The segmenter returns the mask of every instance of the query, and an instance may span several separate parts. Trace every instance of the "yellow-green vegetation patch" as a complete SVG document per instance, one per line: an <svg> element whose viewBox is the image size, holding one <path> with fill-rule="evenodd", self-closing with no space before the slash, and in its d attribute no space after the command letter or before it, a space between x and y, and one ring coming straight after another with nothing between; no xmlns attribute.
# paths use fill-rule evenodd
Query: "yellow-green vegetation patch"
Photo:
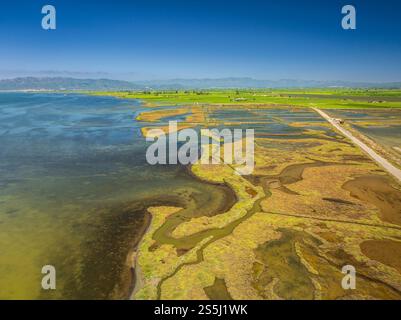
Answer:
<svg viewBox="0 0 401 320"><path fill-rule="evenodd" d="M202 159L191 167L191 172L202 180L229 186L235 193L237 202L215 216L198 212L174 225L174 229L163 228L171 217L152 208L153 222L139 249L138 261L144 281L134 297L142 299L204 299L223 296L240 299L401 299L401 275L390 255L378 252L390 241L389 249L397 246L401 238L401 228L394 219L399 208L399 186L360 150L325 123L301 122L296 120L283 125L298 133L282 132L257 136L255 148L255 169L251 176L241 176L236 173L237 166L222 164L202 164ZM320 98L325 106L335 104L372 104L366 100L341 99L341 102L323 98L319 94L331 96L334 92L314 92L317 97L299 96L289 92L252 93L255 100L267 98L271 103L283 102L316 104ZM256 103L241 104L240 108L232 98L226 105L198 105L191 108L199 108L199 124L205 127L229 123L235 125L237 118L228 120L209 117L212 112L245 109L253 116L252 111L271 107ZM353 265L357 272L357 290L344 290L341 285L344 275L341 271L344 265ZM156 246L153 237L156 230L169 230L161 238L167 241ZM365 177L378 179L384 184L377 189L371 188ZM266 126L284 122L280 117L265 119ZM218 99L225 100L224 95L247 97L245 92L226 92ZM222 158L222 149L219 154L212 145L209 150L211 158ZM281 108L295 114L302 111L296 108ZM195 124L186 118L180 125L186 126ZM199 101L206 101L211 95L198 96ZM251 124L246 115L240 122ZM354 94L365 99L365 94L359 91ZM181 242L185 250L179 250Z"/></svg>
<svg viewBox="0 0 401 320"><path fill-rule="evenodd" d="M341 223L330 221L323 223L314 219L257 213L237 227L231 235L217 241L205 249L204 261L198 264L185 266L173 277L167 280L162 287L163 299L176 298L183 299L204 298L202 288L212 285L215 277L224 278L229 293L235 299L273 299L290 298L339 299L364 298L387 299L400 299L400 282L401 276L389 267L373 261L362 254L358 244L365 239L380 239L386 237L400 237L400 230L389 230L385 228L358 225L351 223ZM341 271L342 265L353 264L363 277L358 277L357 290L345 290L340 286L344 275ZM324 233L333 234L343 241L328 241L320 235ZM296 291L290 286L295 283L301 284Z"/></svg>
<svg viewBox="0 0 401 320"><path fill-rule="evenodd" d="M310 89L306 90L302 89L297 90L271 89L245 89L239 90L228 89L226 90L162 90L99 92L86 92L89 94L95 95L112 96L127 99L136 99L144 101L152 106L155 105L176 105L195 104L202 105L206 104L231 105L275 105L305 107L313 107L337 109L370 108L401 108L401 90L379 90L337 89Z"/></svg>
<svg viewBox="0 0 401 320"><path fill-rule="evenodd" d="M141 280L142 286L134 295L134 299L157 299L158 297L157 286L161 279L168 276L174 272L178 265L191 260L195 260L195 251L184 256L178 257L175 248L170 245L163 245L152 251L151 252L150 248L154 242L152 235L155 230L163 224L168 216L182 209L181 208L171 207L151 207L147 210L152 214L152 221L148 232L144 237L140 245L136 262L140 271L142 279Z"/></svg>
<svg viewBox="0 0 401 320"><path fill-rule="evenodd" d="M237 196L237 202L229 211L213 217L204 216L192 219L179 225L174 231L172 235L176 238L180 238L212 228L221 228L234 221L244 216L253 207L254 203L264 195L262 188L256 187L239 175L229 166L224 164L218 165L203 165L198 163L192 166L192 170L196 175L202 179L210 181L227 183L235 192ZM254 195L250 194L249 189L256 193Z"/></svg>
<svg viewBox="0 0 401 320"><path fill-rule="evenodd" d="M379 211L377 207L367 201L362 201L350 194L351 193L342 187L352 176L366 174L366 169L362 167L352 165L346 166L339 166L333 165L330 166L307 168L303 171L302 180L287 186L291 190L297 193L297 197L277 189L272 190L272 196L261 203L263 210L267 212L271 212L304 216L313 216L322 219L350 220L368 223L372 223L383 224L379 218ZM330 187L321 183L329 178Z"/></svg>
<svg viewBox="0 0 401 320"><path fill-rule="evenodd" d="M167 117L177 116L180 115L187 114L191 112L191 109L187 107L181 107L183 108L165 109L159 110L155 110L139 113L141 114L137 116L136 120L140 121L151 122L156 122L162 120Z"/></svg>

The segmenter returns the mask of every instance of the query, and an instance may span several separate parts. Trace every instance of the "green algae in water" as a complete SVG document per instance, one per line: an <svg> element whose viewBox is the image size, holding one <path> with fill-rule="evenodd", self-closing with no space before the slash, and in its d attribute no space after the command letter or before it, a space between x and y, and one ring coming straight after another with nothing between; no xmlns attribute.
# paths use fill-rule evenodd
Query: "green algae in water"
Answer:
<svg viewBox="0 0 401 320"><path fill-rule="evenodd" d="M224 279L216 278L213 284L213 285L204 288L204 290L209 299L214 300L232 300L232 298L228 290Z"/></svg>
<svg viewBox="0 0 401 320"><path fill-rule="evenodd" d="M0 98L0 161L0 299L112 299L128 297L132 278L126 255L134 249L149 222L146 207L153 204L178 203L183 191L192 194L207 194L214 191L186 173L181 166L148 166L145 157L146 144L140 132L141 124L135 121L137 114L143 110L137 102L104 97L90 97L81 95L10 93L1 93ZM57 289L50 291L41 290L42 267L48 264L56 266Z"/></svg>
<svg viewBox="0 0 401 320"><path fill-rule="evenodd" d="M274 292L282 298L290 300L296 299L311 300L314 298L314 287L307 270L301 262L296 252L295 243L301 241L303 237L302 233L296 232L286 229L279 229L282 234L280 239L268 242L259 246L255 251L257 262L254 263L254 286L263 297L266 286L270 284L274 279L278 280L274 287Z"/></svg>

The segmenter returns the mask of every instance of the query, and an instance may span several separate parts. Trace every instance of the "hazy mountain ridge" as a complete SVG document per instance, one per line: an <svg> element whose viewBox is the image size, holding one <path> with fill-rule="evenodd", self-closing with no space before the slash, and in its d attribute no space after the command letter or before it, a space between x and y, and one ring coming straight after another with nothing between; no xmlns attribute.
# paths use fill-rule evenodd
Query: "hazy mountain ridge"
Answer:
<svg viewBox="0 0 401 320"><path fill-rule="evenodd" d="M127 81L104 79L80 79L74 78L52 77L46 77L42 78L36 77L21 77L17 78L0 80L0 90L77 90L129 90L142 89L133 83Z"/></svg>
<svg viewBox="0 0 401 320"><path fill-rule="evenodd" d="M325 88L330 87L341 87L364 88L401 88L401 82L377 83L360 82L334 81L297 80L295 79L267 80L261 80L250 78L220 78L218 79L182 79L160 80L137 82L135 83L157 88L183 88L190 89L227 88L304 88L321 87Z"/></svg>
<svg viewBox="0 0 401 320"><path fill-rule="evenodd" d="M240 88L306 88L319 87L323 88L336 87L365 88L401 88L401 82L378 83L358 82L336 81L294 80L296 79L269 80L261 80L250 78L238 78L234 77L230 78L204 79L181 79L140 81L132 82L120 80L104 79L83 79L64 77L21 77L17 78L0 80L0 90L102 90L106 91L110 90L136 90L155 89L159 90L176 89L217 89Z"/></svg>

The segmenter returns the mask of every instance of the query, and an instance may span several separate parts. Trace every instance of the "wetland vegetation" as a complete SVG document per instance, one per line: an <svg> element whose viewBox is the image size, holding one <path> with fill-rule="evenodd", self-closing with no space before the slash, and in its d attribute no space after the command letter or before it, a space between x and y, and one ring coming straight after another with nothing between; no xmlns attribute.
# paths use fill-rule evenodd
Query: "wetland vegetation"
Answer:
<svg viewBox="0 0 401 320"><path fill-rule="evenodd" d="M143 286L133 293L134 299L205 299L209 298L256 299L401 299L400 275L395 258L390 261L391 251L398 248L401 238L401 202L400 186L374 162L309 108L291 105L231 103L226 104L217 103L193 104L185 112L177 108L177 114L186 114L180 123L184 127L199 127L222 126L230 128L254 128L256 137L255 172L250 176L235 176L230 167L196 164L191 167L192 172L203 180L219 183L224 182L236 192L237 202L218 215L197 214L178 223L176 217L186 210L178 208L170 215L159 218L164 207L153 208L153 227L145 237L139 249L137 263L142 271ZM353 264L359 272L359 287L352 292L341 289L341 266ZM365 104L369 100L362 92L358 92ZM159 121L160 109L157 108L154 121ZM146 116L149 121L153 111L149 109ZM386 247L387 240L394 244ZM377 255L379 245L382 255Z"/></svg>
<svg viewBox="0 0 401 320"><path fill-rule="evenodd" d="M399 260L401 237L401 187L393 178L309 107L329 108L328 113L345 119L346 124L386 148L393 143L397 149L397 129L383 130L381 136L391 142L388 146L373 134L367 133L372 126L397 127L401 118L401 92L396 90L311 89L307 90L244 90L172 92L100 92L88 94L2 94L1 125L2 154L0 201L0 238L3 249L0 285L10 287L5 296L17 298L85 298L190 299L401 299L401 276ZM149 166L145 159L145 137L151 128L167 129L169 120L178 120L179 128L249 128L255 130L255 171L249 176L237 175L235 165L195 163L191 166ZM37 269L50 261L60 268L59 296L44 296L34 287L38 279ZM355 266L359 275L357 290L348 291L341 288L341 267L348 264ZM61 108L43 109L44 97ZM18 261L25 261L24 267L15 267Z"/></svg>

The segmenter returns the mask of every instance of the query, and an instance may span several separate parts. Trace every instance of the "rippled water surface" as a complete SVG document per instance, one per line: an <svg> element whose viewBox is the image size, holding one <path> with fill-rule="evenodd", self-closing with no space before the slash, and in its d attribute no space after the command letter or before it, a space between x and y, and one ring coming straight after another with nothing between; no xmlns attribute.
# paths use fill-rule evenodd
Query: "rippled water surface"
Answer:
<svg viewBox="0 0 401 320"><path fill-rule="evenodd" d="M145 155L146 143L140 133L141 124L135 121L135 117L143 108L134 100L122 100L109 97L96 97L74 94L0 93L0 298L75 298L79 299L122 298L128 294L131 274L126 262L128 252L133 249L149 222L145 207L160 199L164 204L170 201L166 196L178 197L182 191L199 196L212 192L210 188L191 177L179 166L151 166L146 163ZM55 266L57 273L57 290L44 292L41 288L42 266L49 264Z"/></svg>

